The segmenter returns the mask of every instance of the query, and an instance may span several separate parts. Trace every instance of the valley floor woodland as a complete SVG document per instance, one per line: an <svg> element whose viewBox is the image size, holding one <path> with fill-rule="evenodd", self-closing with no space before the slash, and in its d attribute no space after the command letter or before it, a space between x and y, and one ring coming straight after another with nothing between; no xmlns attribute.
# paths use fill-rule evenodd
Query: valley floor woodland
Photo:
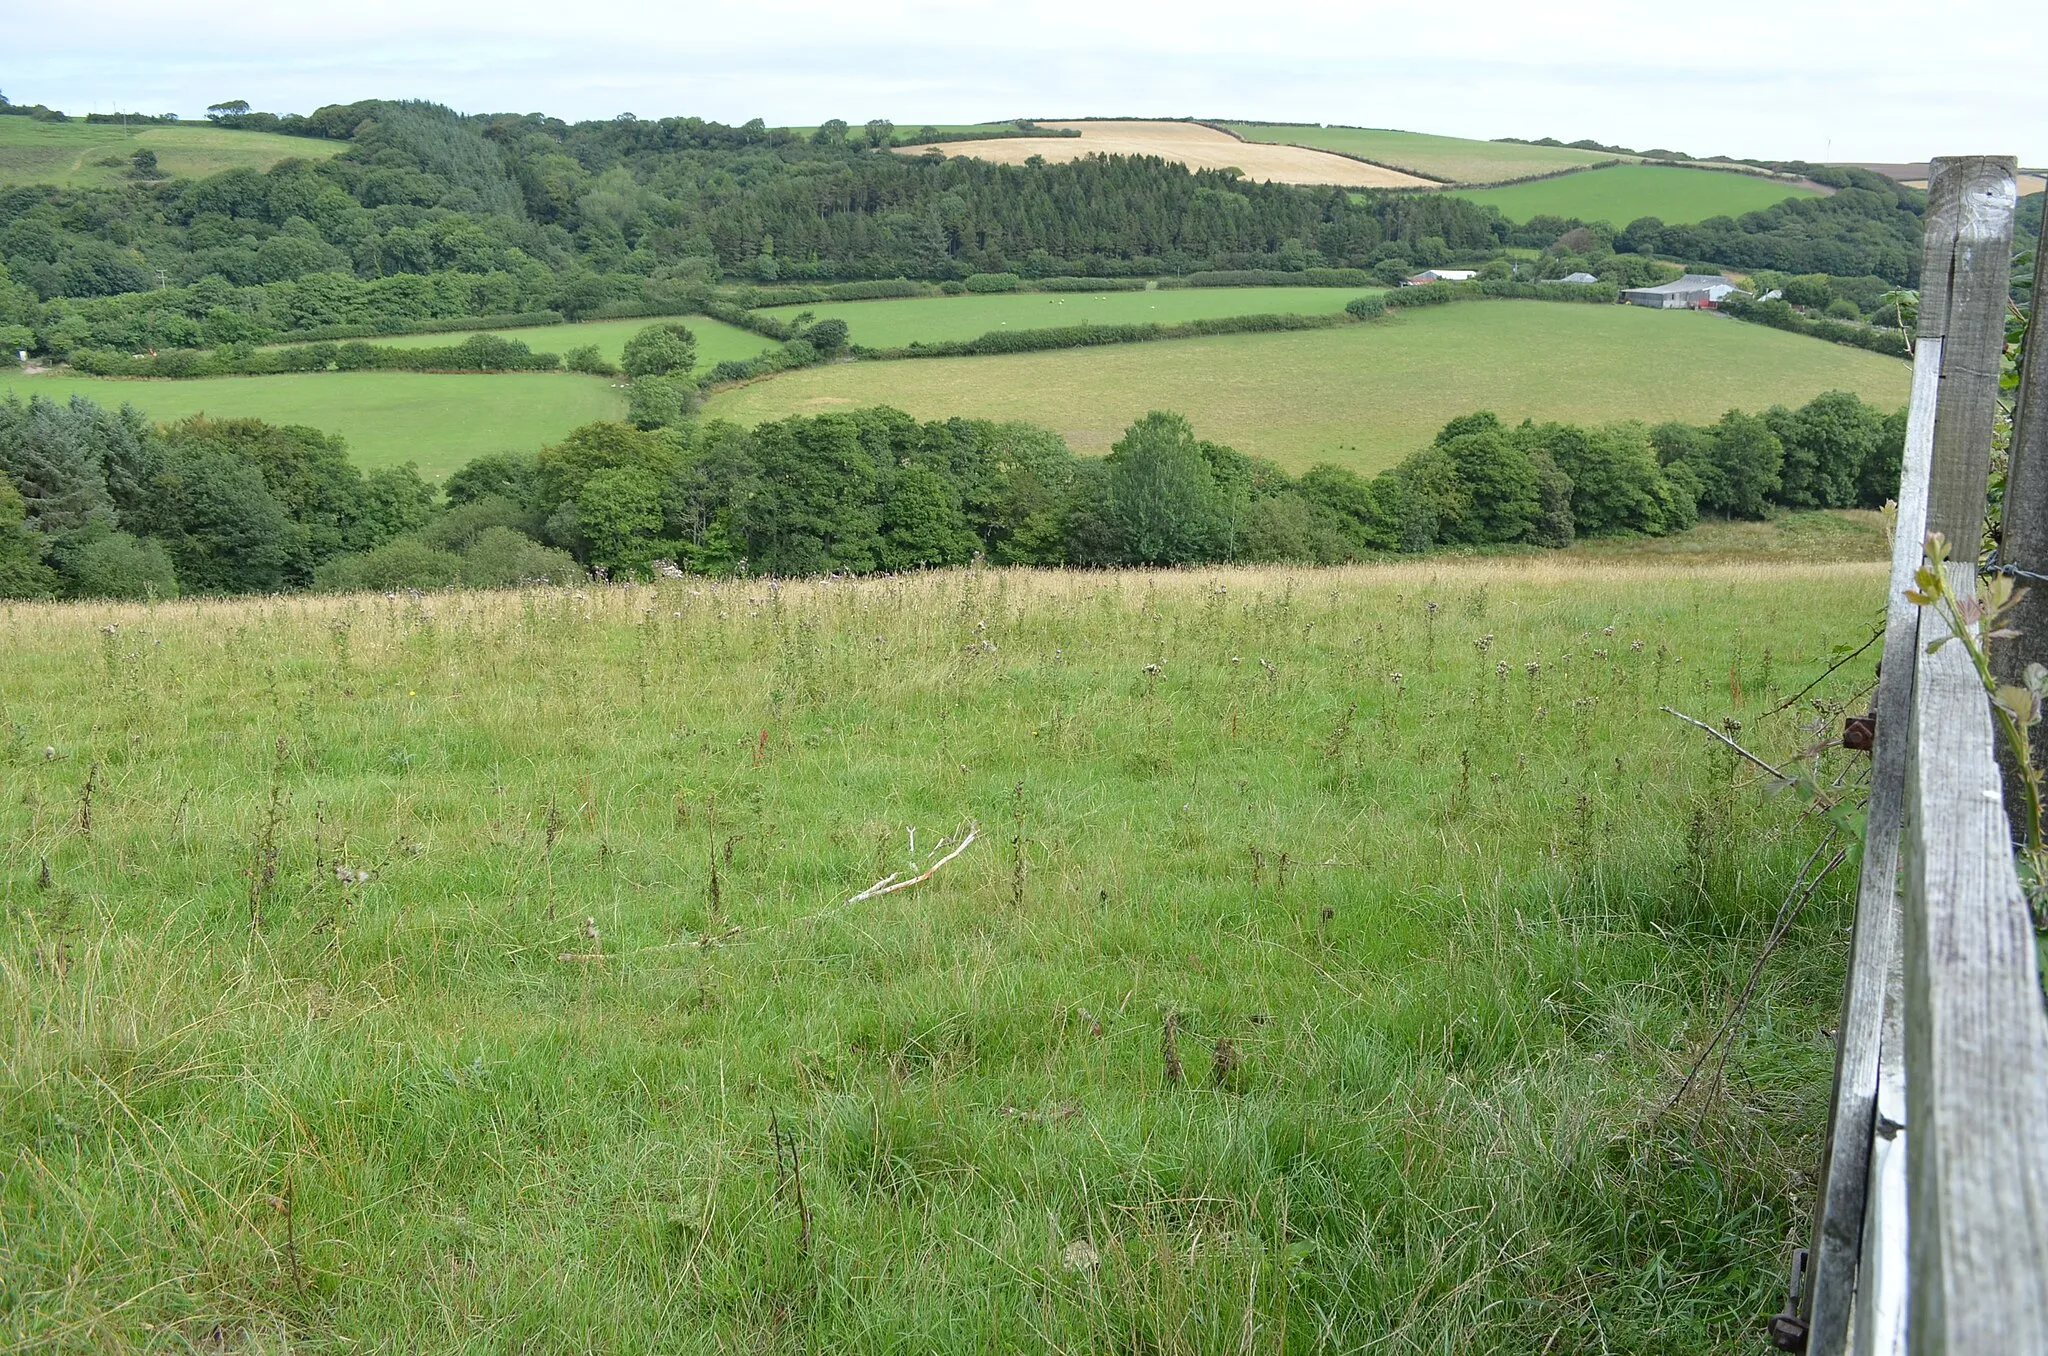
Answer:
<svg viewBox="0 0 2048 1356"><path fill-rule="evenodd" d="M1180 415L1154 411L1131 425L1106 458L1077 457L1058 436L1031 424L917 420L885 407L742 426L658 411L658 426L592 422L533 456L494 455L468 463L437 490L407 466L360 472L339 440L309 428L197 417L163 426L80 399L0 402L0 596L136 598L287 591L501 586L587 577L648 578L662 566L700 574L793 576L901 571L969 563L1100 566L1286 562L1329 564L1443 548L1563 547L1579 536L1662 535L1692 527L1702 515L1760 519L1781 508L1879 507L1897 480L1904 420L1837 391L1798 408L1729 413L1712 426L1505 424L1484 411L1450 421L1429 445L1372 479L1326 464L1292 478L1270 463L1204 440Z"/></svg>

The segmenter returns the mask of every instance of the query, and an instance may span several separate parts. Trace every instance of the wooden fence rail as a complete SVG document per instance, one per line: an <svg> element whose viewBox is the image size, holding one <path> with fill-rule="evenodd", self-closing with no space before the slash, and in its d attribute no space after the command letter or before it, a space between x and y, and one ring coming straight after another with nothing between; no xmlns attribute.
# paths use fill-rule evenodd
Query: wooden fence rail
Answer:
<svg viewBox="0 0 2048 1356"><path fill-rule="evenodd" d="M1797 1316L1773 1329L1779 1344L1817 1356L2048 1353L2048 1032L2031 919L2015 868L1990 709L1982 682L1962 644L1927 647L1947 634L1945 620L1904 600L1931 531L1957 544L1949 582L1959 596L1975 596L2013 247L2015 183L2011 158L1937 159L1929 189L1918 342L1892 566L1865 847L1814 1234ZM2048 437L2016 442L2013 483L2048 488ZM2048 543L2048 517L2029 529Z"/></svg>

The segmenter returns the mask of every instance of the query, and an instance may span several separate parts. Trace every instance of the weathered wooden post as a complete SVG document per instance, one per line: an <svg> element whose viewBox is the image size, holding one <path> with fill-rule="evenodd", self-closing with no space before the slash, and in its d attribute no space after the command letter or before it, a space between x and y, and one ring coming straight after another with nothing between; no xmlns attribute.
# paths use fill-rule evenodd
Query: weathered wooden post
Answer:
<svg viewBox="0 0 2048 1356"><path fill-rule="evenodd" d="M1995 643L1991 652L1994 670L2002 682L2021 684L2028 663L2048 664L2048 336L2035 329L2045 317L2039 306L2048 282L2048 216L2044 216L2040 245L2036 248L2029 333L2022 371L2001 518L1999 560L2026 592L2013 609L2011 625L2019 637ZM2005 801L2016 841L2023 836L2023 795L2011 751L2000 749L2001 764L2006 768Z"/></svg>
<svg viewBox="0 0 2048 1356"><path fill-rule="evenodd" d="M1855 1311L1859 1350L1874 1350L1875 1297L1858 1291L1859 1266L1875 1221L1865 1217L1874 1186L1873 1146L1896 1147L1905 1038L1900 996L1904 982L1897 886L1921 648L1920 610L1905 600L1930 530L1947 534L1973 569L1982 518L2010 254L2014 162L2006 158L1960 158L1935 161L1925 222L1920 323L1890 581L1882 675L1875 702L1876 734L1855 931L1838 1037L1837 1066L1804 1301L1807 1331L1773 1333L1786 1346L1825 1356L1847 1351ZM1891 1093L1885 1122L1878 1118L1881 1083Z"/></svg>
<svg viewBox="0 0 2048 1356"><path fill-rule="evenodd" d="M1905 834L1903 919L1909 1287L1908 1347L1915 1355L2048 1352L2048 1031L2031 917L2016 872L2000 788L1992 718L1983 685L1962 645L1952 643L1921 657L1915 692ZM1969 597L1976 586L1975 533L1980 529L2012 250L2013 162L1988 160L1945 165L1945 172L1967 174L1955 265L1942 298L1952 324L1945 336L1941 409L1936 421L1930 530L1944 531L1959 547L1948 569L1950 589ZM1931 611L1922 616L1922 641L1940 640L1947 623Z"/></svg>

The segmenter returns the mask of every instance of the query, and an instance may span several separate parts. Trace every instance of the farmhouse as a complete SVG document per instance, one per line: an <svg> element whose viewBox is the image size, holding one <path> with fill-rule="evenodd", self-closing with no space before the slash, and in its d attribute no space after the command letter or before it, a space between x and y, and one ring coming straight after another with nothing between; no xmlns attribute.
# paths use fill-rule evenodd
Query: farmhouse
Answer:
<svg viewBox="0 0 2048 1356"><path fill-rule="evenodd" d="M1477 276L1477 270L1429 269L1410 277L1403 281L1403 286L1418 286L1441 281L1458 282L1471 280Z"/></svg>
<svg viewBox="0 0 2048 1356"><path fill-rule="evenodd" d="M1594 284L1599 281L1595 275L1582 271L1577 271L1556 280L1562 283L1580 285Z"/></svg>
<svg viewBox="0 0 2048 1356"><path fill-rule="evenodd" d="M1723 275L1687 274L1675 281L1652 287L1629 289L1622 293L1623 299L1633 305L1665 309L1712 309L1730 294L1741 290L1733 280Z"/></svg>

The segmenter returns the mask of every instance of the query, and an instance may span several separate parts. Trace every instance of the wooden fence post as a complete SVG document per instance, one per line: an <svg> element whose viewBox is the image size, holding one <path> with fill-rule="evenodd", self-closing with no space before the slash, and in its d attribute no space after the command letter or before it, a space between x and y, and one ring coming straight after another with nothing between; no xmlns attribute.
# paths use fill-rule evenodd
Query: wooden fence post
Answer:
<svg viewBox="0 0 2048 1356"><path fill-rule="evenodd" d="M2044 216L2042 236L2036 250L2029 332L2025 350L2001 516L1999 562L2019 573L2015 581L2026 592L2013 609L2011 625L2020 635L1992 645L1993 669L2003 683L2021 683L2028 663L2048 663L2048 582L2027 576L2048 576L2048 336L2036 328L2047 315L2040 308L2048 283L2048 216ZM2015 840L2023 838L2023 793L2011 752L2001 747L2000 759L2005 771L2005 800Z"/></svg>
<svg viewBox="0 0 2048 1356"><path fill-rule="evenodd" d="M1986 692L1962 644L1951 643L1921 655L1916 676L1908 770L1903 926L1906 1069L1908 1348L1917 1356L1971 1356L2048 1351L2048 1034L2032 922L2015 870ZM1945 278L1923 279L1923 297L1937 297L1942 332L1941 391L1935 423L1929 525L1957 544L1948 583L1959 595L1973 595L2008 292L2015 187L2011 160L1937 161L1929 199L1957 205L1955 262ZM1921 618L1920 639L1934 645L1948 633L1945 618L1930 611Z"/></svg>
<svg viewBox="0 0 2048 1356"><path fill-rule="evenodd" d="M1949 296L1959 225L1962 181L1951 176L1930 185L1922 262L1923 299L1887 596L1887 619L1879 685L1872 707L1876 728L1856 917L1837 1039L1837 1058L1804 1297L1809 1356L1839 1356L1847 1349L1862 1249L1886 1009L1887 974L1898 969L1897 872L1904 811L1908 734L1918 656L1919 610L1904 599L1923 558Z"/></svg>
<svg viewBox="0 0 2048 1356"><path fill-rule="evenodd" d="M1921 626L1920 610L1905 601L1928 531L1943 531L1972 562L1982 520L1994 394L2009 257L2002 257L1987 277L1986 224L1996 236L2000 200L2009 252L2013 161L1972 157L1935 162L1924 229L1920 323L1887 602L1887 625L1880 682L1873 708L1876 733L1855 929L1837 1041L1837 1061L1805 1297L1809 1356L1839 1356L1848 1348L1864 1242L1882 1058L1895 1104L1900 1076L1902 1013L1887 1010L1887 988L1897 994L1902 971L1897 884ZM1957 404L1958 395L1973 390L1984 396L1980 409ZM1983 383L1985 343L1993 343L1989 387ZM1857 1346L1870 1351L1873 1335L1866 1317Z"/></svg>

